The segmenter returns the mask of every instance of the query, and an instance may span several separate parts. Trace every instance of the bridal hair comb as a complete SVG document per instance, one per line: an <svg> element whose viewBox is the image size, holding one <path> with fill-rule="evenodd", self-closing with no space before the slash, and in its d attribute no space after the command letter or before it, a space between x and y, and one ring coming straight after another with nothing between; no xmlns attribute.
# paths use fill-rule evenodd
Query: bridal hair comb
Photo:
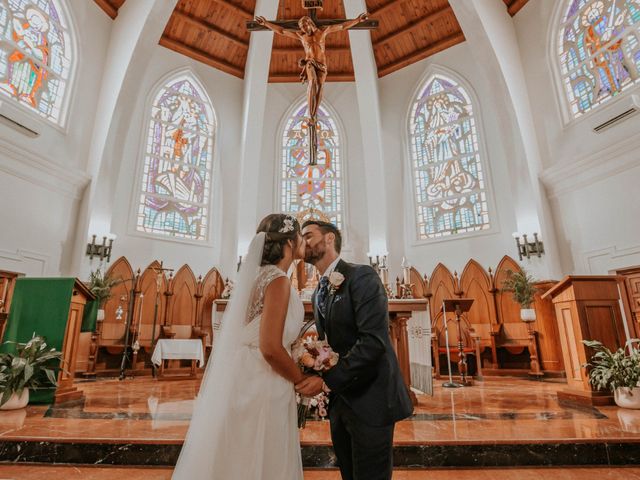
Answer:
<svg viewBox="0 0 640 480"><path fill-rule="evenodd" d="M286 215L283 221L283 225L282 226L278 231L280 233L287 233L291 232L295 230L295 225L296 219L290 215Z"/></svg>

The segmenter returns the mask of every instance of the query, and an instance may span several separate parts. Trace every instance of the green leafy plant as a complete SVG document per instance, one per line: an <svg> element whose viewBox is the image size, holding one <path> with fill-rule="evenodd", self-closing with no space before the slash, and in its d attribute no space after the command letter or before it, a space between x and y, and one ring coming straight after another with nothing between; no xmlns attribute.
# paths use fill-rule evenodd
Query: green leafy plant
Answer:
<svg viewBox="0 0 640 480"><path fill-rule="evenodd" d="M507 291L512 293L513 300L519 304L524 309L528 309L534 301L534 299L537 289L534 284L536 280L523 269L514 273L512 270L507 270L507 278L503 281L502 286L503 291Z"/></svg>
<svg viewBox="0 0 640 480"><path fill-rule="evenodd" d="M115 279L107 275L102 273L100 269L90 273L89 281L87 286L98 302L100 309L111 296L111 289L116 285L123 281L120 279Z"/></svg>
<svg viewBox="0 0 640 480"><path fill-rule="evenodd" d="M43 337L34 335L28 343L4 342L8 344L16 344L16 353L0 353L0 406L5 404L14 393L20 396L25 388L34 389L43 388L57 385L55 369L59 367L59 363L62 353L53 348L48 347Z"/></svg>
<svg viewBox="0 0 640 480"><path fill-rule="evenodd" d="M635 349L630 346L634 343L640 342L640 340L633 340L628 343L630 351L628 355L625 348L619 348L613 353L605 346L601 342L593 340L584 340L583 343L588 347L592 348L595 352L591 358L590 362L583 366L590 367L589 376L590 383L598 390L608 389L614 393L617 388L624 387L631 389L637 386L640 381L640 349Z"/></svg>

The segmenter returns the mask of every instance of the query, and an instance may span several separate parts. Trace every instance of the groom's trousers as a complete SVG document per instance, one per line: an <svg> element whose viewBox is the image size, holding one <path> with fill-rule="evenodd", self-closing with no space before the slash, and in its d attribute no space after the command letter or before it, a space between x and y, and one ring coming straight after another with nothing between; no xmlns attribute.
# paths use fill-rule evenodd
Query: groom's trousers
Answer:
<svg viewBox="0 0 640 480"><path fill-rule="evenodd" d="M332 441L343 480L391 480L393 460L392 456L394 424L388 426L378 427L365 424L355 416L353 412L339 396L333 396L329 412Z"/></svg>

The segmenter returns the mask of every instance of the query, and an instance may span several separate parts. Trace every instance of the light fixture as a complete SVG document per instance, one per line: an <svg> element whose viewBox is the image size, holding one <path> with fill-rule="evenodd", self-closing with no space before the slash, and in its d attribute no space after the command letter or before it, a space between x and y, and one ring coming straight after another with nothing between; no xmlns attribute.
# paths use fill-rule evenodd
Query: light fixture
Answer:
<svg viewBox="0 0 640 480"><path fill-rule="evenodd" d="M525 256L528 260L533 255L540 257L545 253L544 248L543 242L538 238L538 233L536 232L533 233L534 241L532 242L528 241L527 234L520 235L518 232L514 232L513 236L516 242L517 248L518 250L519 260L523 260ZM520 239L521 239L522 237L522 243Z"/></svg>
<svg viewBox="0 0 640 480"><path fill-rule="evenodd" d="M102 262L105 258L108 263L111 257L113 243L117 235L111 234L110 233L109 238L105 235L103 238L102 244L96 244L97 235L93 234L91 243L87 243L86 254L90 256L90 261L95 256L99 257ZM107 245L107 238L109 243Z"/></svg>

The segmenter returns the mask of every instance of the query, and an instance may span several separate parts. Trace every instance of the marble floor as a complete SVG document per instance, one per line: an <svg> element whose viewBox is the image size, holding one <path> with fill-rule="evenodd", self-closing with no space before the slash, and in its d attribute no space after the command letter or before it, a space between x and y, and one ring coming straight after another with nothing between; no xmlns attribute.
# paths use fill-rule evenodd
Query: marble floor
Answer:
<svg viewBox="0 0 640 480"><path fill-rule="evenodd" d="M460 469L398 470L394 471L393 480L508 480L512 479L525 480L611 480L623 478L627 480L640 480L640 468L505 468L503 469ZM0 465L0 479L40 480L44 478L51 480L170 480L172 469L166 468L128 468L37 466L30 465L18 466L11 465L7 466ZM304 480L340 480L340 474L334 470L306 470Z"/></svg>
<svg viewBox="0 0 640 480"><path fill-rule="evenodd" d="M451 390L442 388L438 381L433 397L418 394L419 403L412 418L397 424L395 439L397 445L505 444L547 442L640 442L640 411L620 409L614 406L591 408L569 408L558 404L555 393L563 384L511 378L499 378L478 382L475 386ZM182 443L188 424L198 383L195 379L159 382L147 377L123 380L111 379L77 383L87 396L84 406L73 407L29 406L25 409L11 412L0 412L0 440L63 441L86 441L177 444ZM330 445L329 423L310 421L301 433L302 445Z"/></svg>

